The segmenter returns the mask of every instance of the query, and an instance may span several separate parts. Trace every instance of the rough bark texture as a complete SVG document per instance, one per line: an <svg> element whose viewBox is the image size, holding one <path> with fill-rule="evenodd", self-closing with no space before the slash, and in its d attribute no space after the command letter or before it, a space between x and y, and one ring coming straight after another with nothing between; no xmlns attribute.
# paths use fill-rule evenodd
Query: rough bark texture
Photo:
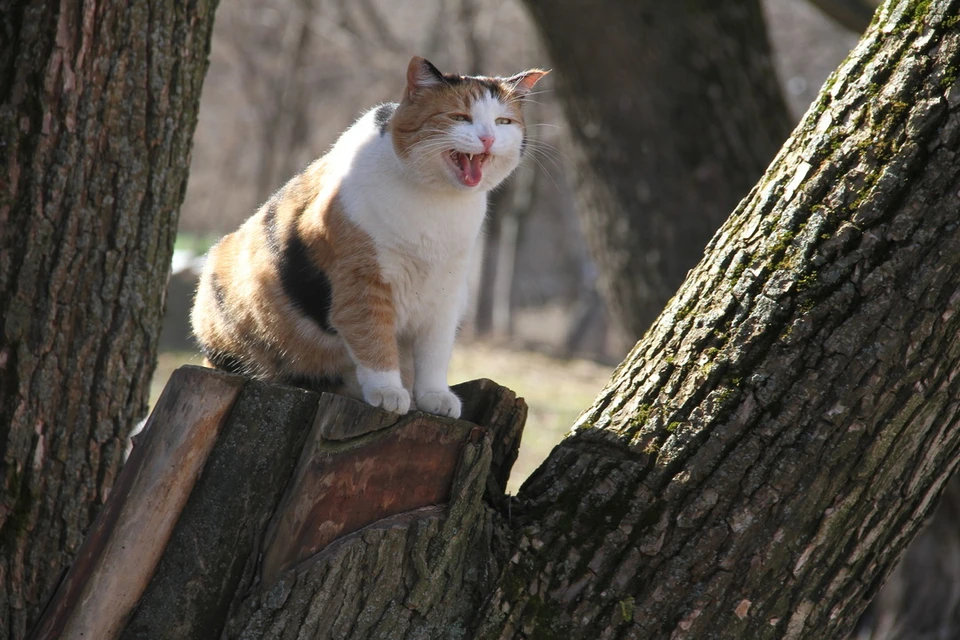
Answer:
<svg viewBox="0 0 960 640"><path fill-rule="evenodd" d="M957 537L960 530L960 477L955 475L948 485L933 518L909 546L901 562L894 570L857 625L852 640L943 640L960 637L960 542Z"/></svg>
<svg viewBox="0 0 960 640"><path fill-rule="evenodd" d="M120 636L124 640L181 640L219 637L227 611L238 588L246 584L266 526L292 473L317 408L317 394L296 389L248 382L244 387L203 470L203 474L185 509L179 516L176 530L152 579L143 593L139 606ZM216 374L203 369L193 374L209 377ZM190 372L185 366L175 376ZM155 425L162 429L168 426L158 421Z"/></svg>
<svg viewBox="0 0 960 640"><path fill-rule="evenodd" d="M836 638L845 636L930 512L960 459L960 203L960 37L958 0L908 1L888 2L859 45L833 77L766 174L712 241L706 256L570 436L522 488L514 515L517 549L485 611L479 638Z"/></svg>
<svg viewBox="0 0 960 640"><path fill-rule="evenodd" d="M189 4L149 1L140 3L0 0L0 219L0 567L0 637L22 639L70 561L119 471L126 432L145 412L177 216L185 185L201 84L205 72L215 0L200 0Z"/></svg>
<svg viewBox="0 0 960 640"><path fill-rule="evenodd" d="M758 0L734 0L727 2L663 2L659 0L566 0L559 2L525 1L541 32L555 68L555 80L574 142L578 207L592 252L600 270L600 286L613 319L634 339L643 333L701 256L709 239L753 185L790 131L788 117L773 68Z"/></svg>

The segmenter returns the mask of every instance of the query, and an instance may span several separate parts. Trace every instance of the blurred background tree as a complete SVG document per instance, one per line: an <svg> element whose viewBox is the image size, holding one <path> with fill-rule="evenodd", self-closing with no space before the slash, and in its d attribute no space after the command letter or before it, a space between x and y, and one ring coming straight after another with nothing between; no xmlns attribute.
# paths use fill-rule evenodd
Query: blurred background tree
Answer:
<svg viewBox="0 0 960 640"><path fill-rule="evenodd" d="M721 3L691 2L565 0L548 3L530 0L526 3L537 23L556 71L555 81L573 142L577 206L600 273L601 290L613 321L632 340L639 339L701 256L706 243L741 198L750 190L789 133L790 119L775 75L759 0L733 0Z"/></svg>

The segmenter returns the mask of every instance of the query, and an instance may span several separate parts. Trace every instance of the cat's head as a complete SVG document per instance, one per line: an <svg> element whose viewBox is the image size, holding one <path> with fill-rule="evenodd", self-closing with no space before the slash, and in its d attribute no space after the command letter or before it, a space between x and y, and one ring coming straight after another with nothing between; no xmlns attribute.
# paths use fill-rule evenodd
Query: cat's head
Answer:
<svg viewBox="0 0 960 640"><path fill-rule="evenodd" d="M522 108L524 98L535 84L547 71L534 69L506 78L444 74L428 61L416 56L408 64L407 83L403 98L390 123L395 151L412 175L426 184L454 188L462 191L489 190L505 179L518 166L525 140L525 127Z"/></svg>

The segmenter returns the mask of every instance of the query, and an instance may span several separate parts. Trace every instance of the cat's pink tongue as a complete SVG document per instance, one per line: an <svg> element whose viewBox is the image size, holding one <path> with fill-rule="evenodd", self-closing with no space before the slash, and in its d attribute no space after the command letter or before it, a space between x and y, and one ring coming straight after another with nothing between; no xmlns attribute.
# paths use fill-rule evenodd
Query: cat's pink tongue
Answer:
<svg viewBox="0 0 960 640"><path fill-rule="evenodd" d="M466 185L472 187L477 186L482 178L482 156L478 154L471 159L465 154L461 153L459 156L459 165L462 172L461 181Z"/></svg>

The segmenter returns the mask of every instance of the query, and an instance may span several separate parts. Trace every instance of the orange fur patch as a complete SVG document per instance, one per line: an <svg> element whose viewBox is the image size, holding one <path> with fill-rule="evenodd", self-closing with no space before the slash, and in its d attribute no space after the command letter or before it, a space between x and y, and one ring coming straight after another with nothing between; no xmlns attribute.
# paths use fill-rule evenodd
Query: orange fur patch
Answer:
<svg viewBox="0 0 960 640"><path fill-rule="evenodd" d="M393 307L389 288L380 275L372 240L346 217L336 195L336 185L325 179L325 164L322 158L286 185L237 231L221 240L209 253L210 264L201 278L192 317L194 332L207 354L222 354L243 364L244 373L271 380L311 377L343 377L348 384L353 383L353 364L343 340L352 346L354 355L362 365L381 371L398 369L400 358L395 336ZM292 303L279 278L279 261L292 234L296 234L306 247L311 262L328 276L332 292L330 319L336 334L326 333ZM267 231L269 220L274 234Z"/></svg>

